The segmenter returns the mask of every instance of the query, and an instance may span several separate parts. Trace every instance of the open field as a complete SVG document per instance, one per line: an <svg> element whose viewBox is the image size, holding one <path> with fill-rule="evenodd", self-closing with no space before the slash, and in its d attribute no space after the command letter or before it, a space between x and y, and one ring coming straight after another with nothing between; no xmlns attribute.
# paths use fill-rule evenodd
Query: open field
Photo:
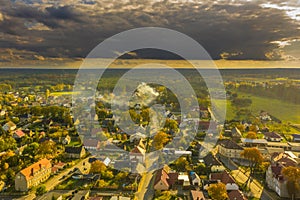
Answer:
<svg viewBox="0 0 300 200"><path fill-rule="evenodd" d="M62 92L54 92L50 93L50 96L61 96L68 95L70 96L76 93L72 91L64 91Z"/></svg>
<svg viewBox="0 0 300 200"><path fill-rule="evenodd" d="M234 109L231 104L230 100L227 100L226 103L227 104L226 107L226 120L230 120L234 119L235 115ZM220 109L225 106L224 105L225 102L226 101L217 99L213 101L215 102L215 104L217 108L218 109Z"/></svg>
<svg viewBox="0 0 300 200"><path fill-rule="evenodd" d="M266 111L270 114L281 120L285 122L289 122L293 123L298 124L300 123L300 105L290 103L275 99L268 98L255 96L250 94L241 93L237 94L241 97L246 97L251 99L252 100L251 109L250 107L251 111L255 114L258 113L262 110Z"/></svg>
<svg viewBox="0 0 300 200"><path fill-rule="evenodd" d="M250 98L252 101L250 108L253 114L258 115L261 110L267 111L268 113L285 122L290 122L296 124L300 124L300 105L298 105L286 102L280 100L263 97L253 96L255 95L243 93L238 93L238 97ZM227 100L226 111L226 120L230 120L234 119L235 115L234 107L232 107L230 100ZM223 106L224 102L225 101L219 100L215 100L216 106L219 108Z"/></svg>

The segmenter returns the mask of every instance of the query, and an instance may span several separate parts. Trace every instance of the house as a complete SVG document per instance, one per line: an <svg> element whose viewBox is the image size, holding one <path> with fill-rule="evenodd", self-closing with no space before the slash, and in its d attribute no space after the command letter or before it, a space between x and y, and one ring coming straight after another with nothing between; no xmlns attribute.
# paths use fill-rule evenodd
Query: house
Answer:
<svg viewBox="0 0 300 200"><path fill-rule="evenodd" d="M217 146L218 152L219 154L228 158L232 158L233 160L240 159L241 157L241 153L243 150L243 148L235 142L231 140L227 139L219 141Z"/></svg>
<svg viewBox="0 0 300 200"><path fill-rule="evenodd" d="M51 170L51 174L55 174L60 170L55 166L53 166Z"/></svg>
<svg viewBox="0 0 300 200"><path fill-rule="evenodd" d="M264 138L268 141L275 142L279 142L283 139L282 138L278 133L272 132L267 132L265 133L264 134Z"/></svg>
<svg viewBox="0 0 300 200"><path fill-rule="evenodd" d="M293 140L293 142L300 142L300 134L292 134Z"/></svg>
<svg viewBox="0 0 300 200"><path fill-rule="evenodd" d="M289 148L290 146L289 150L296 152L300 152L300 143L296 142L288 142Z"/></svg>
<svg viewBox="0 0 300 200"><path fill-rule="evenodd" d="M100 147L100 141L96 139L84 139L83 142L84 146L86 150L98 150Z"/></svg>
<svg viewBox="0 0 300 200"><path fill-rule="evenodd" d="M86 153L85 148L82 146L78 147L68 146L66 147L65 148L65 154L67 158L72 158L79 159L84 157Z"/></svg>
<svg viewBox="0 0 300 200"><path fill-rule="evenodd" d="M51 173L52 166L49 160L47 159L43 159L22 170L18 173L16 174L15 181L15 189L18 191L27 191L32 187L38 186L41 183L45 181L50 177Z"/></svg>
<svg viewBox="0 0 300 200"><path fill-rule="evenodd" d="M20 139L25 136L25 134L21 129L17 129L19 130L14 131L13 136L13 138L18 139Z"/></svg>
<svg viewBox="0 0 300 200"><path fill-rule="evenodd" d="M247 199L244 195L240 190L233 190L229 192L228 191L228 196L229 200L247 200Z"/></svg>
<svg viewBox="0 0 300 200"><path fill-rule="evenodd" d="M203 159L206 166L210 171L211 172L220 172L225 170L225 167L223 165L212 153L208 153Z"/></svg>
<svg viewBox="0 0 300 200"><path fill-rule="evenodd" d="M16 124L15 124L11 121L7 122L6 124L2 126L3 130L8 131L6 132L12 131L16 129Z"/></svg>
<svg viewBox="0 0 300 200"><path fill-rule="evenodd" d="M138 162L139 163L144 163L145 159L145 155L146 151L144 148L139 145L139 146L134 147L130 152L129 155L130 161L133 161L134 160Z"/></svg>
<svg viewBox="0 0 300 200"><path fill-rule="evenodd" d="M286 151L292 150L291 149L291 145L289 143L279 142L268 142L267 145L269 147L278 148L282 148Z"/></svg>
<svg viewBox="0 0 300 200"><path fill-rule="evenodd" d="M184 173L179 173L178 178L178 184L182 186L184 190L185 189L189 189L191 184L190 183L189 177L188 174Z"/></svg>
<svg viewBox="0 0 300 200"><path fill-rule="evenodd" d="M156 172L156 174L154 184L154 189L159 191L163 191L171 189L174 187L178 180L178 173L174 172L169 173L167 168L165 167Z"/></svg>
<svg viewBox="0 0 300 200"><path fill-rule="evenodd" d="M283 168L290 166L297 166L298 162L288 154L286 153L274 153L272 156L271 160L271 164L268 168L266 172L266 182L268 187L277 193L280 197L286 198L290 197L289 196L287 189L287 182L281 172ZM298 196L300 195L299 193Z"/></svg>
<svg viewBox="0 0 300 200"><path fill-rule="evenodd" d="M240 130L236 127L234 127L231 131L231 138L236 141L240 140L242 138L242 134Z"/></svg>
<svg viewBox="0 0 300 200"><path fill-rule="evenodd" d="M245 138L241 138L242 145L246 147L264 147L268 146L268 141L265 139L253 139Z"/></svg>
<svg viewBox="0 0 300 200"><path fill-rule="evenodd" d="M191 185L196 186L200 186L201 184L201 180L199 176L194 172L190 172L190 179Z"/></svg>
<svg viewBox="0 0 300 200"><path fill-rule="evenodd" d="M58 163L53 166L56 167L60 170L65 169L63 168L67 165L65 163L61 162Z"/></svg>
<svg viewBox="0 0 300 200"><path fill-rule="evenodd" d="M190 197L191 195L191 200L205 200L205 199L204 195L202 191L191 190L190 193L191 191Z"/></svg>
<svg viewBox="0 0 300 200"><path fill-rule="evenodd" d="M239 186L237 185L235 181L232 177L227 171L222 171L224 172L216 173L211 173L209 176L209 180L212 181L222 182L226 186L226 190L230 191L233 190L239 190ZM205 190L207 187L209 186L205 186Z"/></svg>

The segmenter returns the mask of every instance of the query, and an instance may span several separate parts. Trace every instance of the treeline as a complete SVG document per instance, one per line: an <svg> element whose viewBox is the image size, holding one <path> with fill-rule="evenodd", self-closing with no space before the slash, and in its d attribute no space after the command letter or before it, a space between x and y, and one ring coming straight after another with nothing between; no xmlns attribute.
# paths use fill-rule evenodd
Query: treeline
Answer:
<svg viewBox="0 0 300 200"><path fill-rule="evenodd" d="M254 95L276 99L296 104L300 102L300 88L295 86L289 86L281 84L282 85L275 85L265 86L259 85L255 86L251 85L241 85L238 89L240 92L249 93Z"/></svg>

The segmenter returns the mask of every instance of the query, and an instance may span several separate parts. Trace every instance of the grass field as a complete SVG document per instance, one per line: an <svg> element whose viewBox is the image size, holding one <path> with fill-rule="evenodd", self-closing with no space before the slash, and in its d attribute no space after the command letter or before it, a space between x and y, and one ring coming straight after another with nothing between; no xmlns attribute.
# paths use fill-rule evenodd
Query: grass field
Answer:
<svg viewBox="0 0 300 200"><path fill-rule="evenodd" d="M50 93L50 96L57 96L70 95L70 96L74 94L76 94L72 91L66 91L62 92L54 92Z"/></svg>
<svg viewBox="0 0 300 200"><path fill-rule="evenodd" d="M251 110L253 114L257 114L262 110L266 111L270 114L281 120L285 122L289 122L297 124L300 124L300 105L290 103L275 99L268 98L255 96L251 95L252 94L239 93L238 96L241 97L250 98L252 101Z"/></svg>
<svg viewBox="0 0 300 200"><path fill-rule="evenodd" d="M231 103L228 99L226 103L227 104L226 107L226 118L227 120L231 120L234 119L235 115L234 109L231 105ZM223 100L216 99L215 101L214 99L215 104L217 108L218 109L222 109L224 106L225 101Z"/></svg>
<svg viewBox="0 0 300 200"><path fill-rule="evenodd" d="M267 111L269 114L283 121L284 122L290 122L296 124L300 124L300 105L298 105L286 102L280 100L262 97L255 96L250 94L242 93L238 93L239 98L240 97L249 98L252 100L252 105L251 103L250 109L254 115L258 115L261 110ZM226 109L227 107L226 116L226 120L230 120L234 119L235 115L235 111L231 104L230 100L227 100L227 102ZM215 100L217 108L218 107L219 108L223 107L225 102L221 100Z"/></svg>

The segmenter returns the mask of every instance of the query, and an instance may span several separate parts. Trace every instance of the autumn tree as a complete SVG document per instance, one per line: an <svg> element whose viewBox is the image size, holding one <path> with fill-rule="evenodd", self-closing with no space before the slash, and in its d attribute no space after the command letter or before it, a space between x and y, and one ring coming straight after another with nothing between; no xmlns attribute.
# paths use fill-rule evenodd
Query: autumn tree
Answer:
<svg viewBox="0 0 300 200"><path fill-rule="evenodd" d="M173 164L176 171L187 171L191 170L190 163L187 159L186 157L181 157L177 159Z"/></svg>
<svg viewBox="0 0 300 200"><path fill-rule="evenodd" d="M108 180L113 178L114 176L113 172L108 168L106 167L104 163L99 160L94 161L91 165L90 172L90 173L99 174L101 174L101 178Z"/></svg>
<svg viewBox="0 0 300 200"><path fill-rule="evenodd" d="M228 197L225 184L220 182L221 183L213 184L212 184L207 188L209 196L214 200L227 200L228 198Z"/></svg>
<svg viewBox="0 0 300 200"><path fill-rule="evenodd" d="M282 169L282 173L284 177L287 181L287 190L289 194L292 199L296 199L296 195L299 193L300 189L300 183L299 185L300 179L300 168L298 167L289 166Z"/></svg>
<svg viewBox="0 0 300 200"><path fill-rule="evenodd" d="M162 149L166 143L168 143L170 139L169 140L169 135L162 131L160 131L154 136L153 140L152 145L156 151L157 150Z"/></svg>
<svg viewBox="0 0 300 200"><path fill-rule="evenodd" d="M257 139L257 134L253 131L249 131L246 136L246 138L251 139Z"/></svg>
<svg viewBox="0 0 300 200"><path fill-rule="evenodd" d="M55 157L57 152L55 151L57 151L56 147L56 143L54 141L50 140L46 141L45 141L40 144L38 148L38 155L40 155L42 157L51 158Z"/></svg>
<svg viewBox="0 0 300 200"><path fill-rule="evenodd" d="M249 181L251 176L253 173L255 168L261 164L263 160L262 154L260 152L257 148L245 148L241 153L241 157L242 157L249 161L250 173L248 178L246 182L245 181L245 185L247 185Z"/></svg>
<svg viewBox="0 0 300 200"><path fill-rule="evenodd" d="M170 191L163 191L159 196L154 199L155 200L169 200L176 199L176 195L172 194Z"/></svg>
<svg viewBox="0 0 300 200"><path fill-rule="evenodd" d="M93 162L92 161L90 169L90 173L99 174L106 170L107 170L107 168L104 163L99 160L97 160Z"/></svg>

